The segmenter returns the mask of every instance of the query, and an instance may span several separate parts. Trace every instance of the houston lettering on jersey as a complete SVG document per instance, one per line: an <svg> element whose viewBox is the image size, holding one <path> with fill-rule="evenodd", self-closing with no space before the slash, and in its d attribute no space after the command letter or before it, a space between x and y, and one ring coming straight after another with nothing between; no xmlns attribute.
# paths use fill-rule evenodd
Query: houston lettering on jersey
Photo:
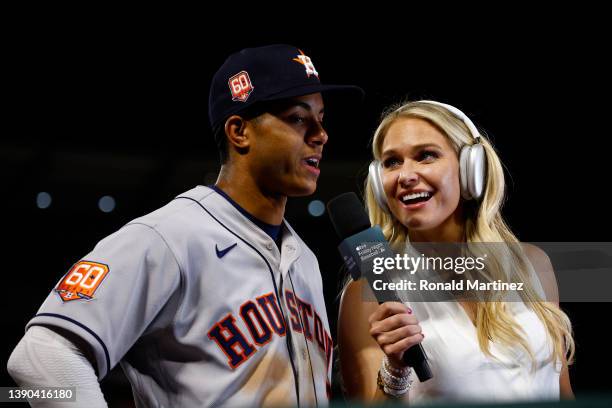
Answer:
<svg viewBox="0 0 612 408"><path fill-rule="evenodd" d="M243 332L236 323L237 318L231 312L213 325L208 332L208 337L216 342L220 349L228 357L227 364L233 369L239 366L246 361L256 352L258 347L262 347L271 341L273 336L278 336L282 337L286 335L287 326L281 313L274 293L269 293L252 300L248 300L241 305L237 314L248 329L247 333ZM296 296L293 292L286 290L285 295L286 303L290 313L290 326L294 332L303 333L308 341L316 345L325 358L328 370L331 363L333 344L332 338L324 327L321 319L314 307Z"/></svg>

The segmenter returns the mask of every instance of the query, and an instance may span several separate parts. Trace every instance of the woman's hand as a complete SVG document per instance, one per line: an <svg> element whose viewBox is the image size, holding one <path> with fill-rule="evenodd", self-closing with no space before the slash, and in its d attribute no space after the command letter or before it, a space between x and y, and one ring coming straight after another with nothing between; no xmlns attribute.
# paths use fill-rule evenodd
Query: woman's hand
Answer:
<svg viewBox="0 0 612 408"><path fill-rule="evenodd" d="M369 317L370 334L378 344L381 349L387 356L391 365L395 368L399 369L408 367L402 360L405 351L422 341L424 337L420 326L416 317L412 314L412 310L403 304L398 302L385 302L379 306Z"/></svg>

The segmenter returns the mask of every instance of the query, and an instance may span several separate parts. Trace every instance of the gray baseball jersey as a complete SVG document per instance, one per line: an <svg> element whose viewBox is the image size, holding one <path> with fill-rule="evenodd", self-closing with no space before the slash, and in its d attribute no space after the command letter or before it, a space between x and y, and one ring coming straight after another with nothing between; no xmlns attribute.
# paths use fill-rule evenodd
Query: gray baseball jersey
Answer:
<svg viewBox="0 0 612 408"><path fill-rule="evenodd" d="M318 263L312 252L285 221L279 246L263 231L226 199L212 189L200 185L176 198L160 209L133 221L98 243L92 252L74 265L60 281L28 325L54 325L68 330L87 340L95 353L100 380L119 362L130 380L137 406L297 405L327 405L330 386L332 347Z"/></svg>

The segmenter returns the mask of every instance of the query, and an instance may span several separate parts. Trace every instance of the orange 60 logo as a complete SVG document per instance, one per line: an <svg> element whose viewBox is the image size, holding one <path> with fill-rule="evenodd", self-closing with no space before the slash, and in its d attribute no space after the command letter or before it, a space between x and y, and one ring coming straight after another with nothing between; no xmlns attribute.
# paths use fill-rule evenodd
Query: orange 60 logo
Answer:
<svg viewBox="0 0 612 408"><path fill-rule="evenodd" d="M109 271L108 266L100 263L86 261L82 261L75 264L64 278L59 284L55 290L64 301L68 301L82 299L89 300L93 299L93 295Z"/></svg>
<svg viewBox="0 0 612 408"><path fill-rule="evenodd" d="M249 76L246 71L242 71L237 74L233 76L229 79L228 84L232 94L232 100L237 101L246 102L251 93L254 89Z"/></svg>

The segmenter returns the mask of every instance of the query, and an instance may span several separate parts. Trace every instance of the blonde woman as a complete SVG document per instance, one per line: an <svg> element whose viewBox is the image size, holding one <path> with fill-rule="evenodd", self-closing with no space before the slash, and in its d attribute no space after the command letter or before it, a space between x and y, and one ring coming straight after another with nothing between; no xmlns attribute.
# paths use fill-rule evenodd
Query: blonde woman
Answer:
<svg viewBox="0 0 612 408"><path fill-rule="evenodd" d="M467 116L452 106L432 101L415 101L392 109L383 118L373 138L374 159L366 185L365 200L372 224L380 226L393 247L400 248L411 242L507 243L520 247L520 251L508 251L513 268L526 284L519 302L492 301L484 302L460 301L453 302L377 303L363 301L363 280L346 284L342 295L339 318L339 355L344 388L348 398L369 402L395 398L413 402L433 401L510 401L573 398L567 366L573 357L574 345L569 318L559 309L557 287L551 264L545 253L534 246L521 244L504 222L500 212L505 186L501 162L489 141L479 133ZM420 343L427 353L434 377L420 384L402 358L405 351ZM491 259L488 264L495 278L495 266L503 263L501 259Z"/></svg>

